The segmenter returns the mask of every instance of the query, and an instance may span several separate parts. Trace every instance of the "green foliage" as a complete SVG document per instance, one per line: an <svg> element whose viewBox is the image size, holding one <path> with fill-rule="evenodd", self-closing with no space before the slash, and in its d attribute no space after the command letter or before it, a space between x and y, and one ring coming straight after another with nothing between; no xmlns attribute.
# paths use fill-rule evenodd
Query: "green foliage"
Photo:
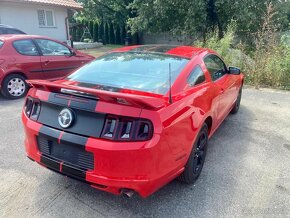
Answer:
<svg viewBox="0 0 290 218"><path fill-rule="evenodd" d="M79 0L79 2L83 4L84 8L84 10L77 16L85 18L88 20L96 20L99 22L109 22L114 24L123 25L125 24L130 17L134 16L133 12L132 12L131 8L127 7L133 0Z"/></svg>
<svg viewBox="0 0 290 218"><path fill-rule="evenodd" d="M168 31L174 34L193 34L198 32L202 32L205 30L206 14L202 13L206 10L206 5L205 1L201 0L190 0L192 1L184 0L134 0L132 4L131 3L129 7L136 11L138 16L130 18L128 21L128 25L129 25L133 33L140 31L161 32Z"/></svg>
<svg viewBox="0 0 290 218"><path fill-rule="evenodd" d="M235 66L240 67L242 71L246 76L246 82L257 87L263 86L268 87L274 87L286 89L290 89L290 35L282 35L282 37L277 39L276 29L272 19L273 11L268 9L267 14L263 17L264 21L260 29L256 34L255 49L253 52L247 52L244 48L246 47L241 43L236 43L234 38L236 31L236 23L234 22L230 23L222 38L219 39L217 29L213 32L206 42L196 42L195 46L210 48L218 52L223 58L228 66Z"/></svg>
<svg viewBox="0 0 290 218"><path fill-rule="evenodd" d="M257 31L261 24L264 12L268 4L268 0L259 1L255 0L206 0L208 1L200 0L135 0L128 6L137 12L137 16L129 18L128 23L133 33L138 31L161 32L165 31L170 32L174 35L180 35L197 36L193 38L202 38L205 42L208 36L217 29L219 38L223 37L223 33L233 18L235 21L236 19L237 33L241 39L249 44L253 43L253 39L254 35L252 33ZM289 29L290 15L290 3L286 0L272 0L273 6L278 11L273 18L278 25L279 23L278 29L282 30Z"/></svg>

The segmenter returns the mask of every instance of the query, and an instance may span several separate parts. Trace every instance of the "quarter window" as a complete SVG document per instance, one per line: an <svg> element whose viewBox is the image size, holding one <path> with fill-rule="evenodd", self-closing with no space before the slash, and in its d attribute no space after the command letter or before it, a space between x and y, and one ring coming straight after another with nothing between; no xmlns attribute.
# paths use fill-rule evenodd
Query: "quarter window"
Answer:
<svg viewBox="0 0 290 218"><path fill-rule="evenodd" d="M35 56L39 55L36 47L32 40L26 39L28 40L18 40L13 42L13 45L17 52L23 55L31 56Z"/></svg>
<svg viewBox="0 0 290 218"><path fill-rule="evenodd" d="M63 45L54 41L43 39L36 39L37 44L38 44L43 56L61 56L70 55L71 53L70 49Z"/></svg>
<svg viewBox="0 0 290 218"><path fill-rule="evenodd" d="M204 62L208 70L213 81L215 81L220 78L226 74L227 74L227 70L225 65L223 61L218 57L215 55L208 55L204 60Z"/></svg>
<svg viewBox="0 0 290 218"><path fill-rule="evenodd" d="M205 77L204 73L199 65L197 65L192 71L189 76L187 80L188 84L191 86L197 85L204 82L205 81Z"/></svg>
<svg viewBox="0 0 290 218"><path fill-rule="evenodd" d="M37 10L39 25L41 27L55 27L55 24L54 15L53 11L49 10Z"/></svg>

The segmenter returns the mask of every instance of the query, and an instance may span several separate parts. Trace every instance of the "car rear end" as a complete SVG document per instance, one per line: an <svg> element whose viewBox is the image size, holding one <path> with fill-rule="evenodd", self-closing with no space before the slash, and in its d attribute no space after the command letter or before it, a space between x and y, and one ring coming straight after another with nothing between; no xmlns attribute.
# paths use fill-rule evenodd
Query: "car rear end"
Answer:
<svg viewBox="0 0 290 218"><path fill-rule="evenodd" d="M32 87L29 91L23 111L22 118L26 135L25 144L27 156L38 163L50 169L63 174L86 182L95 188L116 194L138 192L141 196L146 197L168 182L175 178L182 171L177 171L169 165L176 161L170 156L171 152L163 134L163 127L159 111L168 105L168 98L165 94L168 90L168 61L172 62L172 69L180 69L188 62L180 58L155 55L125 53L127 54L115 54L104 56L80 69L64 80L52 82L46 81L27 81Z"/></svg>
<svg viewBox="0 0 290 218"><path fill-rule="evenodd" d="M97 99L66 94L62 93L57 88L39 87L33 88L29 91L23 110L22 118L26 135L25 142L26 151L29 158L50 169L63 174L86 182L98 189L116 194L120 194L124 190L133 190L137 192L142 196L147 196L165 183L163 176L156 168L160 160L160 150L163 145L159 145L161 133L161 124L156 111L152 110L152 114L142 115L141 107L122 104L118 103L121 98L115 102L113 98L103 99ZM74 119L72 125L67 128L63 128L59 123L59 118L60 112L64 109L68 109L72 111Z"/></svg>

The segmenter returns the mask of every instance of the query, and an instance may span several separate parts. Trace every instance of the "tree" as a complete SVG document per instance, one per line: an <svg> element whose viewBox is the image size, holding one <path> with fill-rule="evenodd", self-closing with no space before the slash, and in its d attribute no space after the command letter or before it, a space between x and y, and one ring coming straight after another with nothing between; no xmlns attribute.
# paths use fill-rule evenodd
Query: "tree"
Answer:
<svg viewBox="0 0 290 218"><path fill-rule="evenodd" d="M135 16L134 12L133 11L130 7L127 7L134 1L132 0L78 0L83 4L84 8L85 9L81 12L81 16L82 16L89 20L93 20L91 19L97 20L100 22L108 22L119 25L122 25L126 24L128 19Z"/></svg>
<svg viewBox="0 0 290 218"><path fill-rule="evenodd" d="M203 36L204 40L206 40L207 34L212 32L217 28L221 38L227 26L233 19L236 21L239 34L245 35L247 37L257 30L261 24L262 20L262 16L266 8L268 1L244 0L243 1L237 0L163 0L135 0L130 5L131 9L136 11L136 16L128 19L128 23L131 28L132 32L144 31L157 32L167 31L175 35ZM283 18L284 28L290 20L289 5L289 1L285 0L271 0L275 8L284 8ZM277 21L282 22L280 18L282 16L279 12L276 16Z"/></svg>
<svg viewBox="0 0 290 218"><path fill-rule="evenodd" d="M114 28L112 22L109 26L109 42L110 44L114 44L115 42L115 33Z"/></svg>
<svg viewBox="0 0 290 218"><path fill-rule="evenodd" d="M99 26L97 22L93 22L93 38L94 42L96 42L100 39L98 39Z"/></svg>

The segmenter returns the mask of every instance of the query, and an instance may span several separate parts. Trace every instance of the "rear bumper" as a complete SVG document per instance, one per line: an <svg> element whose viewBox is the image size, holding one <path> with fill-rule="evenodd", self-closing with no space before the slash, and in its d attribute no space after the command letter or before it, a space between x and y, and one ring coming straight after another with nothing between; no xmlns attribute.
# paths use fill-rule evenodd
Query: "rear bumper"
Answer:
<svg viewBox="0 0 290 218"><path fill-rule="evenodd" d="M144 142L129 143L121 142L117 143L99 139L92 138L88 138L64 132L44 126L27 118L24 113L22 118L26 135L25 142L26 153L29 158L50 169L70 177L89 183L92 187L115 194L120 194L122 189L131 189L138 193L143 197L147 197L161 187L172 180L182 172L184 168L166 169L160 167L160 155L169 155L164 153L164 148L160 141L160 135L155 135L150 141ZM93 153L94 159L94 169L90 170L84 170L65 162L46 155L40 152L38 146L37 137L43 135L52 140L56 140L59 144L66 143L71 143L77 146L83 146L84 151Z"/></svg>

